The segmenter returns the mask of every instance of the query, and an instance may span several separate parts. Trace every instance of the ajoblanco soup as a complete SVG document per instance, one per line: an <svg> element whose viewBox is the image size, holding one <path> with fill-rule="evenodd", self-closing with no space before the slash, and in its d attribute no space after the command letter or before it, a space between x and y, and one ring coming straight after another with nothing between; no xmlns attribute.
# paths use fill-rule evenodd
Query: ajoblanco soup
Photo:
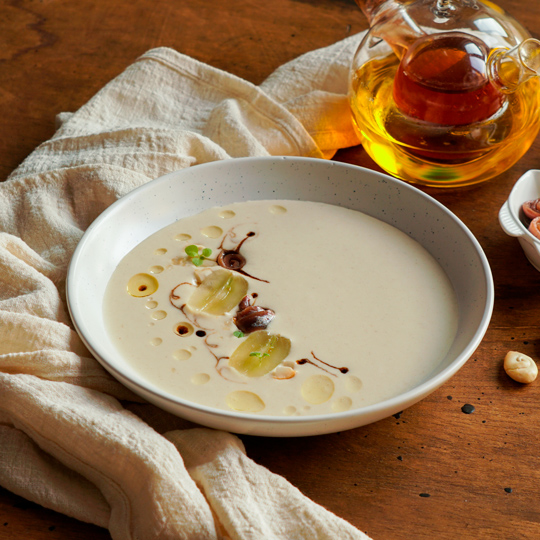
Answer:
<svg viewBox="0 0 540 540"><path fill-rule="evenodd" d="M140 374L156 386L180 398L215 408L267 415L309 415L345 411L385 400L414 387L434 371L446 354L456 333L457 305L452 286L440 266L421 245L396 228L359 212L321 203L282 200L244 202L213 208L171 224L140 243L120 262L107 287L104 309L109 335L122 355Z"/></svg>

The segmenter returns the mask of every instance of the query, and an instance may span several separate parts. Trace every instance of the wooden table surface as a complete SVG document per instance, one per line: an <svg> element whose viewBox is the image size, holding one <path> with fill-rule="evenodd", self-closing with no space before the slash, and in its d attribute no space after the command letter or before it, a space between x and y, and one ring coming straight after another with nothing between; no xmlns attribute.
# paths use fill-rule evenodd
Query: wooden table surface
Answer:
<svg viewBox="0 0 540 540"><path fill-rule="evenodd" d="M518 350L540 360L540 274L526 261L516 240L506 236L498 226L497 214L516 180L529 169L540 168L540 138L527 153L511 170L477 187L448 190L424 189L460 217L474 233L487 254L494 275L496 296L493 318L483 342L460 372L434 394L399 415L356 430L312 438L270 439L243 437L250 457L284 477L309 497L350 522L377 540L419 540L540 539L540 381L523 387L507 378L501 367L507 350ZM75 110L147 49L165 45L257 84L283 63L307 51L326 46L364 29L368 24L352 0L237 0L233 3L210 0L0 0L0 177L2 181L36 146L54 134L56 113ZM66 517L28 502L0 487L0 538L96 540L110 538L108 531ZM536 1L501 0L497 3L520 20L535 37L540 37L540 3ZM360 147L340 151L334 159L379 170ZM460 409L467 403L475 406L474 414L464 414Z"/></svg>

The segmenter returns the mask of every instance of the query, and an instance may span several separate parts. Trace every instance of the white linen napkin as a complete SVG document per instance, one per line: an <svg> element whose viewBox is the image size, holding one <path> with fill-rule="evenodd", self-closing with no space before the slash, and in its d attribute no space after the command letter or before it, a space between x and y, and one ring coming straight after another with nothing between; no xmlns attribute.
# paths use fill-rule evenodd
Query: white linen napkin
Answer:
<svg viewBox="0 0 540 540"><path fill-rule="evenodd" d="M113 539L191 539L367 539L366 535L312 501L283 479L248 459L240 439L231 434L194 426L141 401L106 373L90 355L74 330L65 307L65 276L70 258L86 227L115 200L148 181L175 170L215 160L242 156L293 155L330 158L338 148L357 144L346 100L348 69L361 34L327 48L309 53L278 69L259 87L166 48L153 49L141 57L74 114L60 114L57 134L34 151L0 187L0 485L48 508L109 529Z"/></svg>

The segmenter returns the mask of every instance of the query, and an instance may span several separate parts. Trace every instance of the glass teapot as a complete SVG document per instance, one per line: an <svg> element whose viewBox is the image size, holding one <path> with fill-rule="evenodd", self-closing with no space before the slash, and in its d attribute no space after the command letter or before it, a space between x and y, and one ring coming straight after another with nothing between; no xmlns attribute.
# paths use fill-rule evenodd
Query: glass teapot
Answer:
<svg viewBox="0 0 540 540"><path fill-rule="evenodd" d="M349 85L349 97L355 128L365 149L378 165L390 174L407 181L430 186L457 187L481 182L499 174L514 164L528 149L536 137L540 124L540 44L515 20L491 2L474 0L356 0L369 22L370 28L354 56Z"/></svg>

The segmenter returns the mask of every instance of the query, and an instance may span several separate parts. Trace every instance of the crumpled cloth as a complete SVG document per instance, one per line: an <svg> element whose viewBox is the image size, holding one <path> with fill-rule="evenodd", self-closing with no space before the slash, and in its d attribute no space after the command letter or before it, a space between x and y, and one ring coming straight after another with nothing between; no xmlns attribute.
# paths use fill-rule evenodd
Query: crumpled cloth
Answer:
<svg viewBox="0 0 540 540"><path fill-rule="evenodd" d="M143 539L266 539L367 539L366 535L303 495L287 481L252 461L235 435L192 425L142 401L111 377L88 352L77 335L66 310L65 279L70 256L87 227L109 205L133 189L168 172L215 160L245 156L290 155L329 158L340 148L357 144L346 99L349 64L362 35L356 35L325 49L311 52L277 69L260 87L166 48L151 49L107 85L77 112L58 115L58 129L52 139L40 145L0 187L0 484L15 493L51 509L109 529L114 540Z"/></svg>

